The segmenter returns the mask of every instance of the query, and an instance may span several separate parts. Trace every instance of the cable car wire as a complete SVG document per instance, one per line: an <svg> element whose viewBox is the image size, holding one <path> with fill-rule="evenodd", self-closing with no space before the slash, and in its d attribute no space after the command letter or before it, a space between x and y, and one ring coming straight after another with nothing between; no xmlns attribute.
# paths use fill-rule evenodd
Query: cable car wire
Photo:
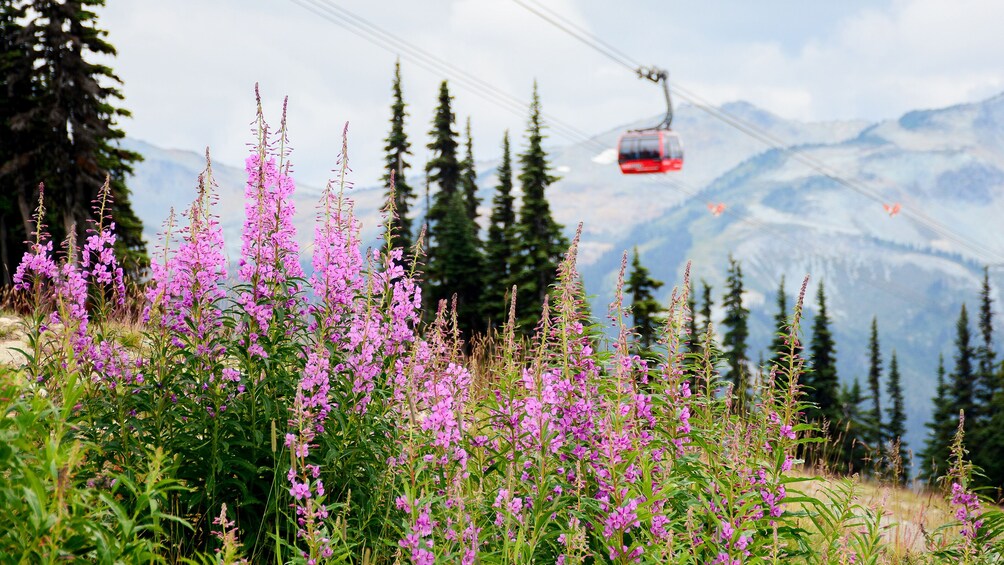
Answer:
<svg viewBox="0 0 1004 565"><path fill-rule="evenodd" d="M530 105L511 95L505 93L483 80L411 44L329 0L289 0L324 19L385 50L412 62L430 72L448 77L485 100L524 117ZM608 149L606 144L555 117L542 113L549 127L572 141L604 151ZM804 246L805 242L796 240L775 226L735 211L731 206L722 212L763 232L769 232L797 247ZM645 179L651 183L661 185L668 184L696 200L700 198L700 188L691 186L678 179L666 178L662 179ZM918 295L911 290L900 287L894 290L865 281L868 285L884 291L904 301L909 302L904 295L914 295L916 300L925 301L926 297ZM823 254L822 258L838 259L838 257ZM519 4L522 0L513 0Z"/></svg>
<svg viewBox="0 0 1004 565"><path fill-rule="evenodd" d="M329 0L290 0L294 3L364 39L425 69L441 76L448 76L463 88L517 115L525 117L529 103L496 88L482 79L412 44ZM555 132L572 140L588 137L586 133L543 112L542 117L553 123Z"/></svg>

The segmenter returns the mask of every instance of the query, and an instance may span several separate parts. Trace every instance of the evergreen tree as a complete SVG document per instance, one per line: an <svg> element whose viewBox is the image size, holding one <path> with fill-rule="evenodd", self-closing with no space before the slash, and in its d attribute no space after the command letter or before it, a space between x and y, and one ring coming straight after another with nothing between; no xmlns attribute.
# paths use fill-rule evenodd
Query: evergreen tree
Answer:
<svg viewBox="0 0 1004 565"><path fill-rule="evenodd" d="M517 250L513 264L513 281L518 289L517 315L520 331L528 333L534 328L541 315L542 304L550 286L555 281L557 266L568 246L568 241L562 234L562 227L552 217L545 191L557 178L548 173L549 165L542 144L544 138L540 102L536 84L534 84L527 138L528 144L525 152L519 155L521 170L519 175L522 191L522 199L516 231L517 237Z"/></svg>
<svg viewBox="0 0 1004 565"><path fill-rule="evenodd" d="M881 395L880 382L882 369L877 322L877 317L873 317L868 347L869 351L869 365L868 382L871 405L871 409L866 415L866 424L868 429L867 442L872 450L880 450L884 441L882 426Z"/></svg>
<svg viewBox="0 0 1004 565"><path fill-rule="evenodd" d="M465 135L465 141L466 151L464 159L460 163L460 186L464 194L466 210L469 218L476 223L477 217L477 208L481 201L477 197L477 177L473 153L473 147L470 118L468 117L466 122Z"/></svg>
<svg viewBox="0 0 1004 565"><path fill-rule="evenodd" d="M382 180L387 190L386 198L391 198L390 189L391 175L394 174L394 207L396 215L391 224L393 236L392 246L408 249L413 245L412 236L412 221L409 216L411 201L415 198L414 190L407 181L406 172L410 166L407 161L407 156L411 154L410 145L403 125L407 115L401 87L400 62L395 63L394 79L392 87L393 102L391 108L391 129L385 141L385 173Z"/></svg>
<svg viewBox="0 0 1004 565"><path fill-rule="evenodd" d="M26 41L25 30L21 22L27 13L25 8L13 2L0 2L0 272L0 284L11 285L14 271L24 252L24 241L28 239L31 232L31 226L25 226L24 217L30 217L30 208L38 196L31 191L37 184L37 178L18 163L33 149L20 130L12 121L13 116L25 114L32 102L30 44Z"/></svg>
<svg viewBox="0 0 1004 565"><path fill-rule="evenodd" d="M889 419L884 428L884 434L891 446L894 442L899 441L898 457L904 469L909 469L909 461L907 455L907 445L905 441L905 426L906 420L903 394L895 349L891 356L887 386L887 393L891 406L888 412ZM899 476L902 481L906 480L908 472Z"/></svg>
<svg viewBox="0 0 1004 565"><path fill-rule="evenodd" d="M726 282L726 292L723 298L723 303L725 314L722 324L725 329L722 344L725 349L724 357L728 366L728 379L735 385L735 389L740 405L744 403L747 397L749 366L749 361L747 356L748 322L749 311L742 304L743 285L742 270L740 265L730 254L728 274Z"/></svg>
<svg viewBox="0 0 1004 565"><path fill-rule="evenodd" d="M993 318L991 292L988 267L985 267L980 297L980 309L978 325L982 340L975 350L975 355L978 363L977 380L975 391L975 401L977 405L977 413L973 414L976 425L989 418L989 408L995 395L1000 387L996 373L996 353L993 346Z"/></svg>
<svg viewBox="0 0 1004 565"><path fill-rule="evenodd" d="M455 294L457 301L457 319L459 328L468 336L485 329L481 314L482 270L479 243L475 235L473 223L467 215L466 206L463 196L459 191L455 191L450 200L445 217L439 222L438 235L438 252L435 265L430 263L429 268L431 272L435 268L435 286L431 289L433 296L450 301Z"/></svg>
<svg viewBox="0 0 1004 565"><path fill-rule="evenodd" d="M779 285L777 295L777 313L775 314L773 326L775 330L768 352L771 357L769 361L768 370L775 373L776 377L780 378L784 363L783 362L785 350L787 349L788 321L786 299L786 295L784 291L784 276L782 275ZM776 383L783 389L787 389L788 383L779 381Z"/></svg>
<svg viewBox="0 0 1004 565"><path fill-rule="evenodd" d="M508 315L507 298L511 290L509 284L513 276L512 269L513 256L516 251L514 198L512 194L513 185L509 135L507 130L503 136L502 150L502 159L497 171L498 184L492 203L492 211L489 222L485 247L485 292L483 300L485 318L497 325L503 323Z"/></svg>
<svg viewBox="0 0 1004 565"><path fill-rule="evenodd" d="M105 40L106 32L98 28L95 8L104 5L104 0L37 0L31 4L27 25L19 29L8 18L18 9L4 5L4 25L16 33L5 35L4 75L12 71L18 80L7 88L18 89L16 102L3 108L2 123L16 131L16 146L3 148L0 175L12 190L5 190L7 203L15 196L23 225L30 226L34 191L40 181L45 183L50 212L48 223L54 240L59 241L75 229L78 241L84 241L89 225L92 205L107 177L110 181L112 204L109 214L116 225L116 252L128 274L138 275L149 263L142 237L142 225L132 210L125 181L132 171L131 164L141 159L139 154L119 148L118 143L124 136L115 121L131 114L115 104L122 99L119 79L106 64L89 62L84 55L107 57L116 55L114 47ZM30 68L26 85L22 73ZM26 66L21 58L26 55L31 63ZM17 262L21 257L7 257Z"/></svg>
<svg viewBox="0 0 1004 565"><path fill-rule="evenodd" d="M957 411L953 415L949 386L945 378L945 368L943 355L939 355L936 395L933 401L934 407L932 420L924 425L930 430L924 448L919 455L921 463L918 476L931 483L946 472L949 465L950 447L956 428Z"/></svg>
<svg viewBox="0 0 1004 565"><path fill-rule="evenodd" d="M454 118L447 84L445 80L440 86L439 103L430 133L432 139L427 147L434 153L426 168L429 180L439 186L428 214L428 239L426 261L426 295L430 313L434 313L441 299L450 302L453 295L457 294L458 320L461 330L468 334L485 329L480 317L483 266L477 227L468 215L464 195L458 190L460 179L460 168L456 155L457 143L453 125ZM458 210L463 219L457 216Z"/></svg>
<svg viewBox="0 0 1004 565"><path fill-rule="evenodd" d="M637 337L631 352L645 358L652 358L654 354L652 348L656 341L658 328L660 324L660 313L664 310L651 293L663 286L663 282L653 279L646 268L641 263L637 248L635 246L631 268L631 272L626 283L626 290L631 298L631 311L633 316L635 332Z"/></svg>
<svg viewBox="0 0 1004 565"><path fill-rule="evenodd" d="M706 281L702 279L702 303L701 314L703 322L700 329L701 337L707 335L711 322L713 304L712 293L712 288Z"/></svg>
<svg viewBox="0 0 1004 565"><path fill-rule="evenodd" d="M451 108L452 98L449 93L447 80L440 84L438 104L433 121L433 126L429 133L431 140L426 147L433 153L426 166L428 182L438 186L430 208L427 213L428 228L430 237L434 237L436 223L445 217L454 193L458 188L460 181L460 167L457 158L457 134L454 129L455 118Z"/></svg>
<svg viewBox="0 0 1004 565"><path fill-rule="evenodd" d="M963 302L956 328L957 332L956 339L955 370L950 374L949 396L953 419L953 424L957 425L959 410L964 411L965 415L964 427L965 437L972 437L971 433L974 425L969 416L976 413L974 396L975 378L973 363L974 349L971 343L971 337L966 306Z"/></svg>
<svg viewBox="0 0 1004 565"><path fill-rule="evenodd" d="M1000 456L1004 453L1004 391L999 386L997 392L992 400L989 411L989 419L984 428L984 432L980 440L980 451L982 455L980 464L987 479L988 485L995 488L1004 488L1004 457ZM997 374L998 382L1004 382L1004 363L999 368Z"/></svg>
<svg viewBox="0 0 1004 565"><path fill-rule="evenodd" d="M825 420L834 425L842 418L838 400L839 381L836 368L836 345L830 329L830 323L827 312L824 286L821 282L817 290L817 310L813 322L813 334L810 349L811 387L807 392L808 400L814 407L809 410L809 418L813 420Z"/></svg>
<svg viewBox="0 0 1004 565"><path fill-rule="evenodd" d="M993 422L995 411L995 399L1002 390L1000 376L997 371L996 354L993 344L993 318L991 292L989 281L989 270L985 266L983 282L980 295L980 308L978 325L981 341L975 349L975 356L977 361L976 382L974 393L973 436L968 442L973 463L983 469L992 486L999 486L1002 481L995 482L992 469L998 468L997 460L1004 454L1003 446L993 439L998 435Z"/></svg>

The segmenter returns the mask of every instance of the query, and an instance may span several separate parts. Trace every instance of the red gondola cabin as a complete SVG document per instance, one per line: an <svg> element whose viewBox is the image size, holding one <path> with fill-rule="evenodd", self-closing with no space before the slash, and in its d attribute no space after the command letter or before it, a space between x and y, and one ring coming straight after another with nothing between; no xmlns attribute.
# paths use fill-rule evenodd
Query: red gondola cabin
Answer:
<svg viewBox="0 0 1004 565"><path fill-rule="evenodd" d="M654 129L651 130L630 131L622 135L618 144L618 161L622 173L627 174L661 173L681 170L683 163L683 149L681 141L678 135L669 129Z"/></svg>

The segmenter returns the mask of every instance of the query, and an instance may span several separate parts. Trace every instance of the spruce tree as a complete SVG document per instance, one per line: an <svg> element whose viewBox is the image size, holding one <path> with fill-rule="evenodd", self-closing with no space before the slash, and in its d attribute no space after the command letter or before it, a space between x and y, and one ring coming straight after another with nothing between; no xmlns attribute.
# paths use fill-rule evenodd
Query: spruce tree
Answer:
<svg viewBox="0 0 1004 565"><path fill-rule="evenodd" d="M888 411L889 418L884 427L884 434L891 446L894 442L899 441L898 457L904 469L909 469L909 461L907 455L907 445L904 437L906 432L905 427L906 419L903 394L896 353L894 349L891 356L887 386L887 393L891 405ZM901 481L905 481L908 473L900 474Z"/></svg>
<svg viewBox="0 0 1004 565"><path fill-rule="evenodd" d="M983 455L980 465L987 478L987 484L994 488L1004 488L1004 457L1000 456L1004 453L1004 391L999 387L991 403L989 411L990 415L980 441L980 450ZM1000 364L997 373L998 382L1004 382L1004 364Z"/></svg>
<svg viewBox="0 0 1004 565"><path fill-rule="evenodd" d="M471 130L471 122L469 116L466 121L465 136L465 146L466 150L464 159L460 163L460 187L464 195L466 209L468 216L471 220L476 222L477 218L477 209L480 201L477 197L477 177L473 153L473 144Z"/></svg>
<svg viewBox="0 0 1004 565"><path fill-rule="evenodd" d="M512 192L513 184L509 135L507 130L503 136L501 162L497 170L498 184L492 202L492 211L489 221L485 246L485 264L491 268L485 269L485 293L483 298L484 316L494 324L499 325L505 322L508 311L507 299L511 290L509 285L512 278L512 262L516 247L515 234L516 217Z"/></svg>
<svg viewBox="0 0 1004 565"><path fill-rule="evenodd" d="M557 267L568 246L568 241L562 234L562 227L552 217L545 191L558 178L549 174L549 165L542 144L544 138L541 117L541 106L536 84L534 85L527 136L527 148L519 157L521 171L519 176L522 192L522 199L516 231L517 237L517 252L514 257L513 268L513 281L518 288L517 315L520 331L526 333L532 331L540 317L544 299L556 276Z"/></svg>
<svg viewBox="0 0 1004 565"><path fill-rule="evenodd" d="M703 322L700 328L701 337L707 335L711 322L713 304L712 293L712 288L706 281L702 279L702 303L701 314Z"/></svg>
<svg viewBox="0 0 1004 565"><path fill-rule="evenodd" d="M956 428L957 411L953 415L949 386L945 378L944 356L939 354L936 395L933 401L934 409L931 421L925 424L929 431L924 448L919 455L920 460L919 477L931 483L944 474L949 467L950 447Z"/></svg>
<svg viewBox="0 0 1004 565"><path fill-rule="evenodd" d="M15 115L24 115L32 102L30 44L27 39L22 22L26 14L26 8L13 2L0 2L0 272L0 284L11 285L14 271L24 252L24 243L30 236L31 226L25 224L24 217L30 217L31 204L37 201L37 195L32 192L37 185L37 177L18 164L33 148L12 119Z"/></svg>
<svg viewBox="0 0 1004 565"><path fill-rule="evenodd" d="M748 391L749 360L747 355L748 323L749 310L744 307L742 302L743 286L743 278L741 266L730 254L726 290L723 299L725 313L722 325L726 329L721 343L725 349L724 357L728 366L728 379L734 384L737 397L741 405L745 402Z"/></svg>
<svg viewBox="0 0 1004 565"><path fill-rule="evenodd" d="M462 194L457 190L451 197L445 216L439 223L437 232L438 248L435 265L429 264L430 271L435 267L435 285L431 290L435 298L450 301L455 294L457 300L456 314L459 327L464 334L469 336L485 329L481 308L481 299L483 287L481 257L473 223L467 215L465 202Z"/></svg>
<svg viewBox="0 0 1004 565"><path fill-rule="evenodd" d="M32 207L31 197L40 181L45 183L49 209L49 229L54 240L59 241L74 229L78 241L83 241L90 225L92 205L107 177L110 181L112 203L109 214L116 225L116 252L127 272L136 277L149 263L142 235L142 225L131 208L126 180L141 155L118 147L124 133L115 122L131 114L115 105L123 98L119 88L121 82L108 65L87 61L88 56L107 57L116 55L114 47L105 40L106 32L98 28L95 8L104 5L104 0L37 0L31 4L27 25L5 40L14 39L16 53L27 54L30 61L29 94L22 91L20 102L1 120L17 131L18 145L12 155L5 153L0 174L16 182L13 187L23 225L30 225Z"/></svg>
<svg viewBox="0 0 1004 565"><path fill-rule="evenodd" d="M977 413L972 414L978 424L988 418L990 414L989 409L993 398L999 389L1000 385L996 377L996 354L993 343L993 318L991 292L988 267L985 267L983 281L980 296L980 308L978 324L981 340L975 351L978 366L975 392L975 401L977 405Z"/></svg>
<svg viewBox="0 0 1004 565"><path fill-rule="evenodd" d="M966 306L963 302L956 328L956 341L955 368L950 375L949 394L951 408L955 424L957 424L958 413L961 409L966 415L964 426L965 437L972 437L973 423L970 415L976 413L974 392L976 375L973 368L974 349L971 343L971 337Z"/></svg>
<svg viewBox="0 0 1004 565"><path fill-rule="evenodd" d="M440 88L439 101L430 135L432 139L427 147L434 153L426 168L429 181L438 184L428 216L428 235L425 292L429 313L434 313L440 300L450 301L455 293L458 299L458 321L462 330L468 334L485 329L479 317L483 270L477 226L468 216L464 195L459 191L460 169L456 155L457 145L456 134L453 128L454 118L447 84L444 80ZM463 219L457 217L458 209Z"/></svg>
<svg viewBox="0 0 1004 565"><path fill-rule="evenodd" d="M841 417L838 399L839 381L836 366L836 345L830 329L824 286L822 281L817 290L817 309L813 322L809 361L811 380L811 387L807 392L808 400L814 407L809 410L808 418L819 421L825 420L836 426Z"/></svg>
<svg viewBox="0 0 1004 565"><path fill-rule="evenodd" d="M653 279L646 268L641 263L637 248L635 246L631 266L631 271L626 283L626 290L631 300L631 310L633 317L636 339L632 347L632 353L639 355L644 358L652 358L654 354L652 349L656 342L658 328L661 323L660 314L663 309L652 293L663 286L663 282Z"/></svg>
<svg viewBox="0 0 1004 565"><path fill-rule="evenodd" d="M382 180L387 190L385 198L390 199L390 185L392 172L394 176L394 207L396 215L391 224L393 236L392 246L408 249L412 246L412 221L409 216L411 201L415 198L414 190L407 181L406 172L410 166L407 161L407 156L411 154L410 145L403 125L407 115L401 87L400 60L395 63L394 77L392 88L393 101L391 107L391 129L385 141L385 173Z"/></svg>
<svg viewBox="0 0 1004 565"><path fill-rule="evenodd" d="M880 383L882 368L877 321L877 317L873 317L868 347L869 353L869 361L868 384L871 403L871 408L866 415L866 423L868 430L867 441L871 449L876 450L881 449L885 438L882 429L881 392Z"/></svg>
<svg viewBox="0 0 1004 565"><path fill-rule="evenodd" d="M775 373L776 377L780 379L783 366L784 353L787 348L786 346L788 331L788 320L786 299L786 295L784 291L784 276L782 275L779 285L777 295L777 311L774 318L774 322L773 326L774 330L773 338L770 344L768 352L770 356L768 370ZM788 383L779 381L776 383L783 389L787 389ZM803 380L803 385L806 384Z"/></svg>
<svg viewBox="0 0 1004 565"><path fill-rule="evenodd" d="M985 266L980 298L980 308L978 326L981 340L974 350L977 363L975 388L974 393L973 436L967 441L974 464L983 469L987 479L995 486L1001 483L994 484L991 469L998 467L997 461L1004 453L994 439L997 431L992 421L995 413L995 398L1001 391L1001 384L996 365L996 353L993 342L993 318L991 292L989 281L989 270Z"/></svg>
<svg viewBox="0 0 1004 565"><path fill-rule="evenodd" d="M432 158L425 164L429 183L438 186L430 208L427 213L428 228L430 237L434 237L436 223L446 216L453 194L457 191L460 181L460 168L457 156L458 140L454 127L455 119L452 109L452 98L449 93L447 80L440 84L437 109L434 116L432 128L429 133L431 140L426 147L432 152Z"/></svg>

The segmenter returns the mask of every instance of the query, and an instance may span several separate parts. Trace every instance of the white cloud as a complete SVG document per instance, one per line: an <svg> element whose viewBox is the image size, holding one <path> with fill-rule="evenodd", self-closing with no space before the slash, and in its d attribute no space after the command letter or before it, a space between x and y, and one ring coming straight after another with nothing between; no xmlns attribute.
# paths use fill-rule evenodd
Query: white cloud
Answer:
<svg viewBox="0 0 1004 565"><path fill-rule="evenodd" d="M1004 88L1004 68L999 62L1004 36L998 29L1004 18L1004 3L987 0L892 0L881 4L833 3L811 9L780 0L749 5L718 0L704 4L650 0L627 5L581 0L559 0L546 5L645 63L669 67L674 80L716 103L744 99L786 118L814 119L894 117L913 108L943 106L993 95ZM276 123L283 95L290 95L290 129L299 178L320 184L335 163L343 122L350 121L350 159L359 185L373 184L378 179L389 115L390 81L395 56L288 0L175 0L168 2L113 2L101 11L101 22L120 54L111 64L125 82L126 106L135 117L122 123L128 134L164 146L198 150L209 144L217 158L236 165L242 161L254 112L253 83L261 82L268 117ZM585 132L597 133L662 111L659 90L511 2L503 0L429 0L424 2L340 0L335 3L489 83L495 90L527 100L534 78L538 79L544 111ZM509 128L515 152L522 147L526 117L491 104L451 81L458 119L471 115L477 159L496 157L504 128ZM414 149L413 171L420 171L427 154L425 145L439 82L446 77L405 60L402 69L409 112L408 131ZM555 142L567 142L551 130Z"/></svg>

